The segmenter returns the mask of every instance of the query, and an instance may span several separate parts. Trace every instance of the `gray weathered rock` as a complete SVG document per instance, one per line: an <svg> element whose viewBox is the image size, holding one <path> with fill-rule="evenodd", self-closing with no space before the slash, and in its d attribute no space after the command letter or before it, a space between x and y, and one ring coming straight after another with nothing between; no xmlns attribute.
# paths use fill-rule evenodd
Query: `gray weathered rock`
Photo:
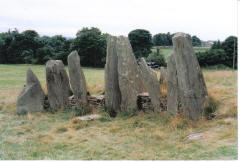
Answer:
<svg viewBox="0 0 240 162"><path fill-rule="evenodd" d="M39 80L37 78L30 68L27 71L26 81L27 83L22 90L18 96L17 101L16 110L18 114L22 114L26 113L37 112L43 111L43 104L45 96L40 84Z"/></svg>
<svg viewBox="0 0 240 162"><path fill-rule="evenodd" d="M167 73L167 69L165 67L161 67L160 70L160 76L159 83L162 84L163 84L163 82L166 78Z"/></svg>
<svg viewBox="0 0 240 162"><path fill-rule="evenodd" d="M139 66L141 70L143 75L143 79L148 92L150 97L151 97L151 101L153 105L154 109L154 111L160 111L160 105L161 95L159 83L157 78L157 74L150 68L147 65L146 60L145 62L144 58L141 58L141 61Z"/></svg>
<svg viewBox="0 0 240 162"><path fill-rule="evenodd" d="M109 35L107 39L107 52L105 68L105 104L107 107L111 107L115 110L120 110L121 100L121 94L119 86L118 73L118 61L116 45L117 45L117 37Z"/></svg>
<svg viewBox="0 0 240 162"><path fill-rule="evenodd" d="M178 83L181 96L181 100L184 113L184 116L188 118L193 120L197 120L201 117L203 110L208 98L208 95L204 79L197 59L193 49L191 41L187 36L186 34L182 33L176 33L172 39L173 41L174 52L174 56L176 64Z"/></svg>
<svg viewBox="0 0 240 162"><path fill-rule="evenodd" d="M76 99L79 100L84 103L87 103L87 90L85 77L80 64L80 58L77 52L78 51L72 51L68 56L68 66L70 82L73 93Z"/></svg>
<svg viewBox="0 0 240 162"><path fill-rule="evenodd" d="M46 64L46 78L48 94L48 98L50 105L50 107L54 109L61 108L67 108L68 106L68 98L70 94L70 89L69 80L66 72L64 68L64 65L61 60L49 60Z"/></svg>
<svg viewBox="0 0 240 162"><path fill-rule="evenodd" d="M167 64L167 110L172 113L175 114L177 113L180 107L181 101L180 103L179 89L178 85L177 72L175 60L173 55L172 53L169 57L168 55Z"/></svg>
<svg viewBox="0 0 240 162"><path fill-rule="evenodd" d="M117 48L118 64L118 75L119 85L121 93L121 110L126 111L132 111L132 110L137 108L137 97L138 93L141 93L143 89L143 83L141 71L140 71L134 55L132 49L131 45L127 37L121 36L119 36L117 40L117 45L116 50Z"/></svg>

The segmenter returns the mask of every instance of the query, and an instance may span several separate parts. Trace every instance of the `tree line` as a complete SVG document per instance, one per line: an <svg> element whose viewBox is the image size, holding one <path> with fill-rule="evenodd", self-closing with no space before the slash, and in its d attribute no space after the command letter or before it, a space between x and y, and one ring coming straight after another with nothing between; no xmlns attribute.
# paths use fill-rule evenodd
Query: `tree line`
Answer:
<svg viewBox="0 0 240 162"><path fill-rule="evenodd" d="M78 31L75 38L67 38L61 35L49 36L40 36L35 30L27 30L20 33L17 29L10 31L0 33L0 64L45 64L48 60L53 59L62 60L65 65L67 64L67 57L70 52L77 49L81 59L81 63L83 66L100 67L104 67L106 58L106 43L107 33L102 33L100 29L93 27L89 28L85 27ZM172 46L172 38L174 34L169 33L159 33L153 36L149 31L142 29L137 29L130 32L128 35L134 53L137 59L144 57L148 60L157 62L162 65L167 66L164 62L164 58L158 50L156 54L151 50L153 46ZM218 52L218 55L223 55L223 53L228 56L228 66L231 66L230 60L233 47L228 45L230 43L223 43L217 42L211 47L216 50L211 50L207 53L199 53L200 63L203 66L213 63L209 61L205 61L206 57L212 58L212 53L216 57L218 56L214 53ZM196 36L189 35L189 37L192 41L193 46L201 46L201 40ZM227 38L226 41L229 42ZM216 51L217 47L218 51Z"/></svg>

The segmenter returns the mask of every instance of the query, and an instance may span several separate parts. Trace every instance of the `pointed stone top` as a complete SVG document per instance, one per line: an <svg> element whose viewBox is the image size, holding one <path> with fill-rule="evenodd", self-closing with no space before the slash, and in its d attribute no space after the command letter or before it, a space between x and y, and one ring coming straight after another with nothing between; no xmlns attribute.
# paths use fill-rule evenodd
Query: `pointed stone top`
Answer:
<svg viewBox="0 0 240 162"><path fill-rule="evenodd" d="M26 74L27 72L26 77L27 86L28 85L36 83L39 83L40 84L38 79L34 73L32 72L31 68L28 68Z"/></svg>

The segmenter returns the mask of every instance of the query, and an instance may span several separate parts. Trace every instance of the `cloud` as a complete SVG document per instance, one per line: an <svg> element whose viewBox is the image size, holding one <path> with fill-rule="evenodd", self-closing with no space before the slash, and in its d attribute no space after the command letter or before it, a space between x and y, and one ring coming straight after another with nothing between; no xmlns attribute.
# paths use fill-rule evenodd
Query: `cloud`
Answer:
<svg viewBox="0 0 240 162"><path fill-rule="evenodd" d="M0 32L6 31L10 28L17 28L21 31L28 29L33 29L43 35L50 35L61 34L65 36L69 36L74 37L76 32L83 27L99 27L103 32L107 32L114 35L126 35L132 30L138 28L147 29L153 34L164 32L176 32L181 31L196 35L203 40L214 40L218 39L223 40L230 35L236 35L236 3L238 2L227 0L201 0L197 1L189 0L164 0L122 0L120 1L108 0L28 0L0 0Z"/></svg>

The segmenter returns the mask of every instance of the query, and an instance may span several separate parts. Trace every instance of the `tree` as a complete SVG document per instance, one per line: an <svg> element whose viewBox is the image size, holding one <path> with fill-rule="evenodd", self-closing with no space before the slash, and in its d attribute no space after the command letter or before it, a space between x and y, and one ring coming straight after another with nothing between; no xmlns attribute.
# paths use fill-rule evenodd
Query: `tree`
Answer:
<svg viewBox="0 0 240 162"><path fill-rule="evenodd" d="M214 41L213 46L212 44L211 49L222 49L222 46L220 41L218 40L219 41Z"/></svg>
<svg viewBox="0 0 240 162"><path fill-rule="evenodd" d="M163 33L159 33L153 36L153 44L156 46L172 46L172 40L173 34L171 34L168 32L167 34Z"/></svg>
<svg viewBox="0 0 240 162"><path fill-rule="evenodd" d="M201 46L201 41L197 36L193 36L191 37L192 41L192 45L195 46Z"/></svg>
<svg viewBox="0 0 240 162"><path fill-rule="evenodd" d="M152 37L149 31L142 29L138 29L131 31L128 35L129 40L133 49L133 51L137 59L142 57L146 57L151 53L151 49L153 44L152 43Z"/></svg>
<svg viewBox="0 0 240 162"><path fill-rule="evenodd" d="M78 31L76 35L77 37L72 41L70 49L73 50L77 50L80 56L81 60L81 64L84 66L90 66L99 67L103 67L105 63L106 53L106 35L102 34L100 30L97 28L92 28L83 28L82 30Z"/></svg>
<svg viewBox="0 0 240 162"><path fill-rule="evenodd" d="M223 48L226 53L228 57L227 62L226 60L226 64L230 67L233 67L233 62L234 64L234 68L237 68L237 54L238 56L237 50L238 52L237 47L238 41L237 37L233 36L229 36L229 37L225 39L225 40L222 44L222 50Z"/></svg>
<svg viewBox="0 0 240 162"><path fill-rule="evenodd" d="M157 65L166 67L167 66L166 61L164 57L160 52L160 49L157 48L157 51L152 52L147 58L146 60L149 62L155 62L156 64Z"/></svg>

